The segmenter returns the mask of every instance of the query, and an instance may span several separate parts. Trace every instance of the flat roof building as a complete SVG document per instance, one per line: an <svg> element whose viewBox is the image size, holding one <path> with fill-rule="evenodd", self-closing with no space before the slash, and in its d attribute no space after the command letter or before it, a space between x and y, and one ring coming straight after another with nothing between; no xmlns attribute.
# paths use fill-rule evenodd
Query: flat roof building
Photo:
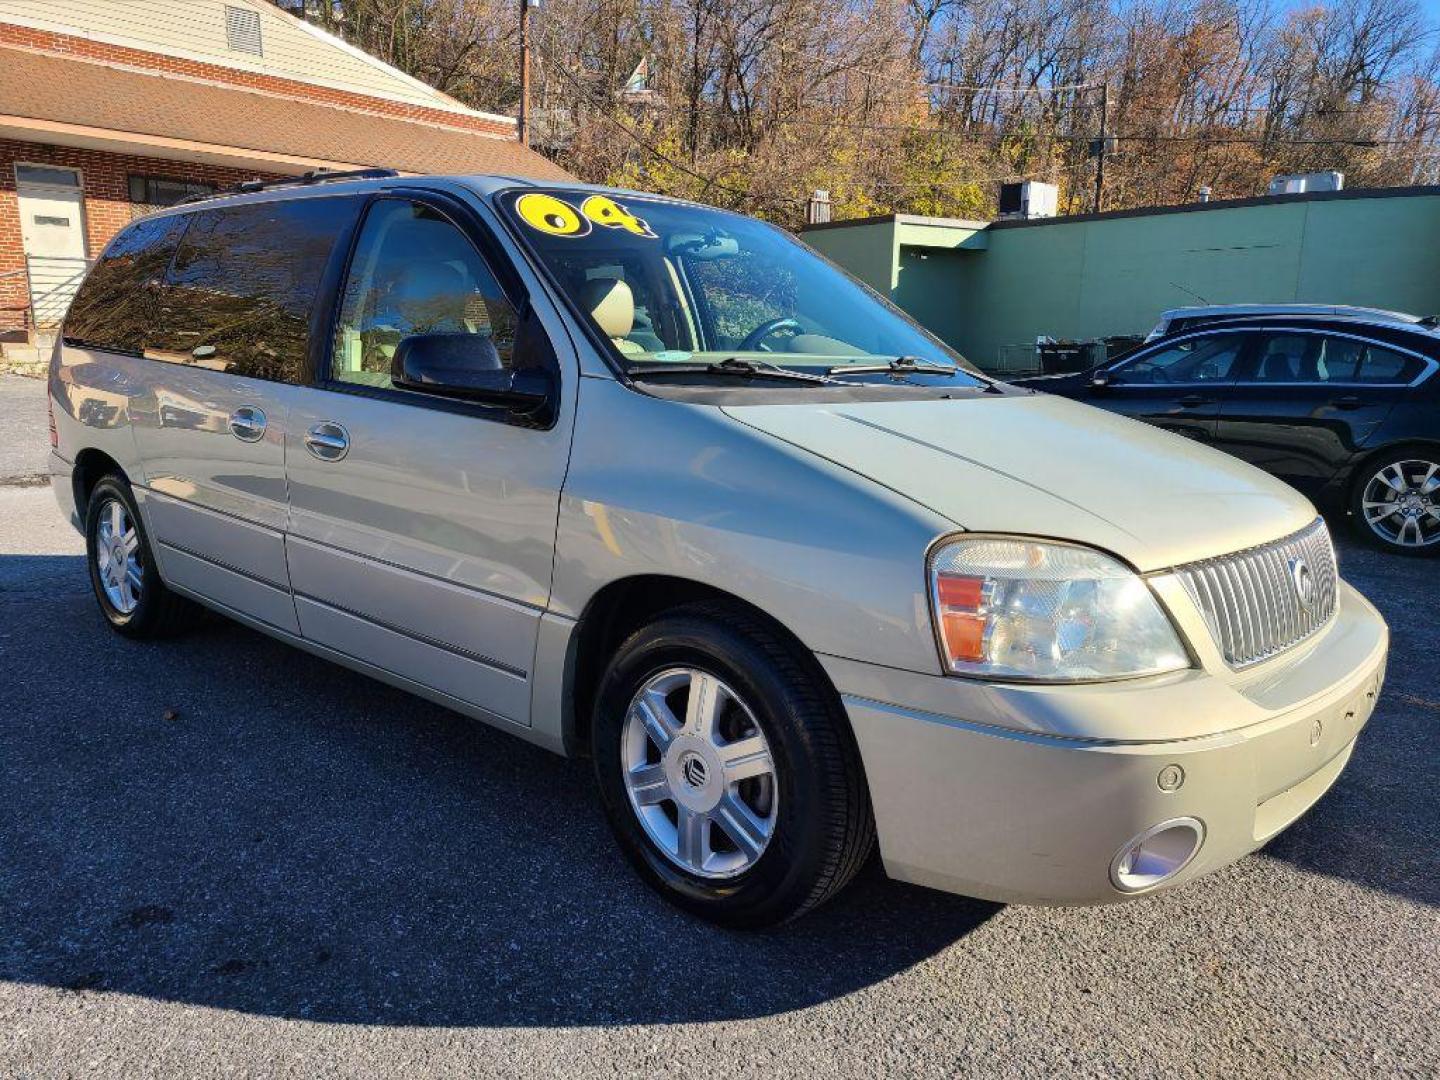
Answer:
<svg viewBox="0 0 1440 1080"><path fill-rule="evenodd" d="M802 239L870 284L982 368L1002 372L1033 355L1037 337L1079 340L1148 333L1165 309L1199 304L1299 302L1371 306L1425 315L1440 311L1440 186L1299 194L1042 219L981 222L896 215L810 226Z"/></svg>

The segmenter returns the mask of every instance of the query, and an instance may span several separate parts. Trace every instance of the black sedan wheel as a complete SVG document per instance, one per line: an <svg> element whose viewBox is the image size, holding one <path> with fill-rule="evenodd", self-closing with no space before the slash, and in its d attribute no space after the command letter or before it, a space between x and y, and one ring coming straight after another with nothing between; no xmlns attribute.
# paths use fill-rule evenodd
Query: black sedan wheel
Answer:
<svg viewBox="0 0 1440 1080"><path fill-rule="evenodd" d="M1365 467L1357 482L1352 510L1362 536L1384 549L1412 554L1431 555L1440 554L1440 452L1415 450L1411 452L1399 451L1392 457L1383 458Z"/></svg>

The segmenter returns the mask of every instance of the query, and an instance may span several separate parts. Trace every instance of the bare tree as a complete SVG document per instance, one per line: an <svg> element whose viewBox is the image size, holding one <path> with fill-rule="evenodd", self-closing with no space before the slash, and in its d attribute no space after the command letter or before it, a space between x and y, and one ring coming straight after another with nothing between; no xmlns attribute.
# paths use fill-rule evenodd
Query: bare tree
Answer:
<svg viewBox="0 0 1440 1080"><path fill-rule="evenodd" d="M1325 0L1303 7L1284 7L1279 0L692 0L548 0L534 23L538 146L585 179L623 183L739 207L796 224L811 188L829 188L839 216L894 210L970 215L990 213L1000 178L1049 179L1061 185L1063 206L1088 206L1101 85L1108 85L1114 156L1107 159L1107 207L1188 201L1202 184L1221 197L1257 194L1276 172L1338 167L1357 185L1420 182L1440 175L1440 49L1420 0ZM518 96L514 0L308 0L307 17L446 92L488 110L512 108ZM643 63L643 86L628 82Z"/></svg>

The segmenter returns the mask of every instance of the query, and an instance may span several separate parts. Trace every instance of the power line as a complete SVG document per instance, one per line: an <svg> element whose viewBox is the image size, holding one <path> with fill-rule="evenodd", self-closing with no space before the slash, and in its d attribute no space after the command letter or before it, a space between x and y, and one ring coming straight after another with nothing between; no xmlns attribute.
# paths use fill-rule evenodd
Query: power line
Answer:
<svg viewBox="0 0 1440 1080"><path fill-rule="evenodd" d="M777 196L761 197L753 193L734 188L681 163L662 151L633 128L607 111L604 102L598 101L585 89L579 77L562 64L553 62L553 56L547 55L555 71L572 84L585 100L605 119L624 133L637 145L654 157L680 172L712 188L723 191L742 199L767 199L776 204L804 204L806 198ZM899 182L871 180L864 181L855 186L867 188L896 189L935 188L945 183L974 184L996 183L1021 178L1023 174L1012 172L997 176L964 178L920 179ZM1086 166L1089 162L1079 162L1075 164L1051 168L1049 172L1063 172Z"/></svg>
<svg viewBox="0 0 1440 1080"><path fill-rule="evenodd" d="M968 85L938 81L930 81L920 77L899 76L870 69L854 66L837 70L834 74L848 73L852 72L900 85L974 93L1026 95L1033 94L1037 95L1084 91L1099 88L1102 83L1088 82L1056 86L1036 87L1012 87ZM772 42L771 46L780 52L820 59L832 59L825 52L804 49Z"/></svg>
<svg viewBox="0 0 1440 1080"><path fill-rule="evenodd" d="M1069 132L1028 132L1020 135L1002 130L974 131L956 131L937 126L907 125L806 119L799 117L772 117L764 122L771 126L791 126L898 134L913 134L972 142L998 142L1010 138L1039 142L1064 141L1090 143L1097 138L1092 134ZM1388 146L1410 146L1423 143L1424 139L1410 138L1321 137L1240 135L1213 134L1205 132L1161 133L1108 134L1110 139L1127 142L1201 142L1211 145L1235 144L1276 145L1346 145L1364 148ZM707 107L720 108L716 102L706 102Z"/></svg>

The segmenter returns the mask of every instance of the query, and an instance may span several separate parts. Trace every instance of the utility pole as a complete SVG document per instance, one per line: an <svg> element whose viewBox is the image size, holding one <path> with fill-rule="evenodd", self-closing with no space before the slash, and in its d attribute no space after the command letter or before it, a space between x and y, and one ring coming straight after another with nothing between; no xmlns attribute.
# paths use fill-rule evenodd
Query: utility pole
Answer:
<svg viewBox="0 0 1440 1080"><path fill-rule="evenodd" d="M1101 111L1098 142L1094 200L1094 213L1100 213L1103 208L1103 195L1105 171L1105 161L1108 145L1108 79L1101 87Z"/></svg>
<svg viewBox="0 0 1440 1080"><path fill-rule="evenodd" d="M530 42L529 37L531 0L519 0L520 84L520 100L518 114L517 134L521 145L530 146Z"/></svg>

